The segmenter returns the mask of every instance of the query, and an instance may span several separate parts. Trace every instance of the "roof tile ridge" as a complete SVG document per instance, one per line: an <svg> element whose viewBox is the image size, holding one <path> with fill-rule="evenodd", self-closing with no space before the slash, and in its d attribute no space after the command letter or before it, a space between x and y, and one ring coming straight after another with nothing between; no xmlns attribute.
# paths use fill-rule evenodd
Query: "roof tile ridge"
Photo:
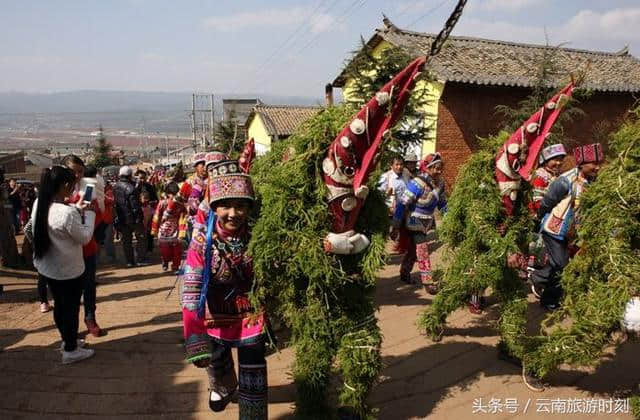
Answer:
<svg viewBox="0 0 640 420"><path fill-rule="evenodd" d="M569 48L558 46L548 45L511 41L500 40L478 37L458 35L451 35L448 40L459 41L466 41L520 47L526 48L547 49L553 49L557 48L563 51L612 57L630 57L637 60L639 59L631 54L620 55L619 52L614 52L595 50L590 50L574 48ZM392 32L402 35L406 35L427 38L432 38L436 37L436 34L425 32L418 32L396 27L396 30L388 29L378 29L375 31Z"/></svg>

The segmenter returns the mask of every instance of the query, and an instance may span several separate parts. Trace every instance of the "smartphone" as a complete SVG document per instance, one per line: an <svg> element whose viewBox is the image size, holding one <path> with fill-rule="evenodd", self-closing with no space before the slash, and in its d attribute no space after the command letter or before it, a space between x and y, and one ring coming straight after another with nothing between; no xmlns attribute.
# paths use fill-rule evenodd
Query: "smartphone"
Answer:
<svg viewBox="0 0 640 420"><path fill-rule="evenodd" d="M85 188L83 199L84 202L89 203L93 200L92 199L94 188L95 186L92 184L87 184Z"/></svg>

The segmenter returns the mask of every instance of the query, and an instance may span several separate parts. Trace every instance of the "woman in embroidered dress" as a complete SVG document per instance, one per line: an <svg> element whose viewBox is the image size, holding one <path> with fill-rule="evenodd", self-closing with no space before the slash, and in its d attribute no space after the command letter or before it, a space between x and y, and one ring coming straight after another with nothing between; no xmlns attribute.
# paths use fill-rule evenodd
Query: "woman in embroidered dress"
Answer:
<svg viewBox="0 0 640 420"><path fill-rule="evenodd" d="M567 153L562 144L555 144L542 149L539 159L539 163L540 167L536 170L530 182L532 189L532 195L531 200L528 205L531 215L537 223L537 212L548 189L552 182L560 175L560 171ZM545 263L545 252L544 243L541 235L537 233L533 235L529 245L529 256L527 260L528 279L533 295L539 300L543 292L541 285L534 283L530 278L533 271L542 267Z"/></svg>
<svg viewBox="0 0 640 420"><path fill-rule="evenodd" d="M227 160L215 164L210 172L208 195L210 210L205 223L196 222L182 275L182 305L184 332L187 360L202 368L206 368L210 383L209 404L213 411L223 411L238 390L239 418L244 419L267 419L267 375L265 355L266 319L264 313L251 307L248 295L253 283L252 261L246 252L249 241L248 216L255 200L250 176L241 173L237 161ZM239 369L237 378L231 352L232 347L238 348Z"/></svg>
<svg viewBox="0 0 640 420"><path fill-rule="evenodd" d="M536 213L540 206L543 198L552 182L560 175L560 171L567 153L562 144L554 144L543 149L539 158L540 167L535 172L530 183L533 189L532 199L529 204L529 208L533 217L536 217Z"/></svg>
<svg viewBox="0 0 640 420"><path fill-rule="evenodd" d="M162 269L166 272L169 268L169 263L173 264L171 268L178 275L182 254L182 241L185 236L188 212L185 203L191 192L191 185L185 182L179 187L177 183L172 182L167 185L166 190L167 198L162 199L158 204L152 220L151 235L157 237L162 259Z"/></svg>
<svg viewBox="0 0 640 420"><path fill-rule="evenodd" d="M429 294L436 294L439 290L433 279L427 237L427 233L435 227L433 213L437 208L444 214L446 210L446 201L444 183L442 176L443 162L440 154L434 153L428 155L419 165L420 174L410 181L396 205L392 223L392 237L397 237L403 222L410 233L410 244L401 265L400 276L404 282L410 283L410 275L416 260L420 272L421 282Z"/></svg>

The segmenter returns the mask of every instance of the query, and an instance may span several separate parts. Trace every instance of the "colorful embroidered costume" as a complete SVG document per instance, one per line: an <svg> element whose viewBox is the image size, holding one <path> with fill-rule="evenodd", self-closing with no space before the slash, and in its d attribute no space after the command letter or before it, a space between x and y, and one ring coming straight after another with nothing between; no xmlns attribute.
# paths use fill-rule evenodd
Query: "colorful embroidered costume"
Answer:
<svg viewBox="0 0 640 420"><path fill-rule="evenodd" d="M556 178L557 174L550 172L545 166L541 166L535 172L530 183L533 190L532 199L529 205L530 212L535 215L540 206L542 200L549 186ZM540 165L543 165L547 162L552 159L566 156L566 152L564 146L561 144L555 144L542 150L539 160Z"/></svg>
<svg viewBox="0 0 640 420"><path fill-rule="evenodd" d="M571 82L535 113L517 130L510 137L496 155L495 162L495 177L499 187L503 206L508 217L513 216L516 203L521 186L522 179L528 180L530 171L537 162L538 157L548 133L562 110L563 105L571 95L575 84Z"/></svg>
<svg viewBox="0 0 640 420"><path fill-rule="evenodd" d="M434 210L439 209L442 213L446 213L446 199L444 181L441 179L437 181L427 174L426 170L432 166L443 162L439 154L430 154L420 164L420 174L409 182L395 209L392 224L397 230L404 224L410 235L411 242L401 265L401 278L406 280L409 276L417 259L422 284L427 285L432 283L432 274L430 256L428 247L427 234L434 226Z"/></svg>
<svg viewBox="0 0 640 420"><path fill-rule="evenodd" d="M566 172L558 177L550 186L542 201L538 211L538 216L541 220L541 232L545 247L547 258L546 264L532 273L531 280L536 284L545 288L541 298L541 304L551 309L556 308L562 295L560 280L562 271L569 261L569 242L575 239L576 225L578 221L578 215L580 196L589 182L583 175L579 165L586 163L601 163L604 159L600 143L576 147L574 153L578 167Z"/></svg>
<svg viewBox="0 0 640 420"><path fill-rule="evenodd" d="M151 234L158 237L158 242L163 262L165 265L172 261L172 270L176 270L179 268L182 255L182 240L186 235L188 211L185 205L185 197L189 197L191 190L191 185L184 182L179 192L175 197L161 200L158 204L154 215L151 227Z"/></svg>
<svg viewBox="0 0 640 420"><path fill-rule="evenodd" d="M265 352L266 319L264 313L253 310L248 296L253 283L252 259L246 253L250 237L246 225L234 232L226 231L215 217L216 203L228 199L244 199L254 202L254 196L250 176L241 173L237 162L226 160L213 165L208 190L211 209L206 217L205 223L195 222L191 241L182 273L182 307L185 343L188 361L210 360L208 372L212 394L227 404L239 385L239 411L241 419L267 418L267 384ZM238 347L239 369L239 378L236 378L230 347Z"/></svg>
<svg viewBox="0 0 640 420"><path fill-rule="evenodd" d="M189 177L186 182L191 185L191 193L188 199L187 205L190 215L195 215L200 203L204 198L207 187L208 178L206 173L202 177L196 172ZM199 153L194 156L193 166L196 167L201 164L205 164L206 160L206 153Z"/></svg>
<svg viewBox="0 0 640 420"><path fill-rule="evenodd" d="M193 220L194 225L198 224L203 225L205 224L210 210L209 201L209 191L207 187L205 191L202 201L201 200ZM205 156L205 167L208 173L208 180L212 175L212 170L215 165L223 161L229 160L229 157L224 153L217 151L207 152ZM239 166L242 167L241 163Z"/></svg>

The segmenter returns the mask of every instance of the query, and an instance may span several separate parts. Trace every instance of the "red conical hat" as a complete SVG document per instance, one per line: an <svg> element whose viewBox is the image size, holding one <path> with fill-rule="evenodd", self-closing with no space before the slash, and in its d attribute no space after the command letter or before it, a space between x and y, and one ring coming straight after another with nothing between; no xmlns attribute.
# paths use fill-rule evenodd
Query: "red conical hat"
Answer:
<svg viewBox="0 0 640 420"><path fill-rule="evenodd" d="M246 143L244 148L238 160L238 163L243 173L248 174L252 165L255 154L255 143L253 138L250 138Z"/></svg>
<svg viewBox="0 0 640 420"><path fill-rule="evenodd" d="M570 97L574 88L574 82L572 81L536 112L519 128L514 132L499 151L495 159L495 176L498 183L507 215L512 215L515 202L519 191L522 178L528 180L532 170L538 162L538 158L545 140L563 108L564 105Z"/></svg>
<svg viewBox="0 0 640 420"><path fill-rule="evenodd" d="M370 100L342 130L331 144L327 156L323 162L324 181L329 189L328 197L330 209L334 217L333 232L340 233L353 229L365 197L359 192L366 183L368 177L375 166L383 136L395 123L401 115L409 98L417 76L424 66L427 57L419 57L399 73L378 92Z"/></svg>

